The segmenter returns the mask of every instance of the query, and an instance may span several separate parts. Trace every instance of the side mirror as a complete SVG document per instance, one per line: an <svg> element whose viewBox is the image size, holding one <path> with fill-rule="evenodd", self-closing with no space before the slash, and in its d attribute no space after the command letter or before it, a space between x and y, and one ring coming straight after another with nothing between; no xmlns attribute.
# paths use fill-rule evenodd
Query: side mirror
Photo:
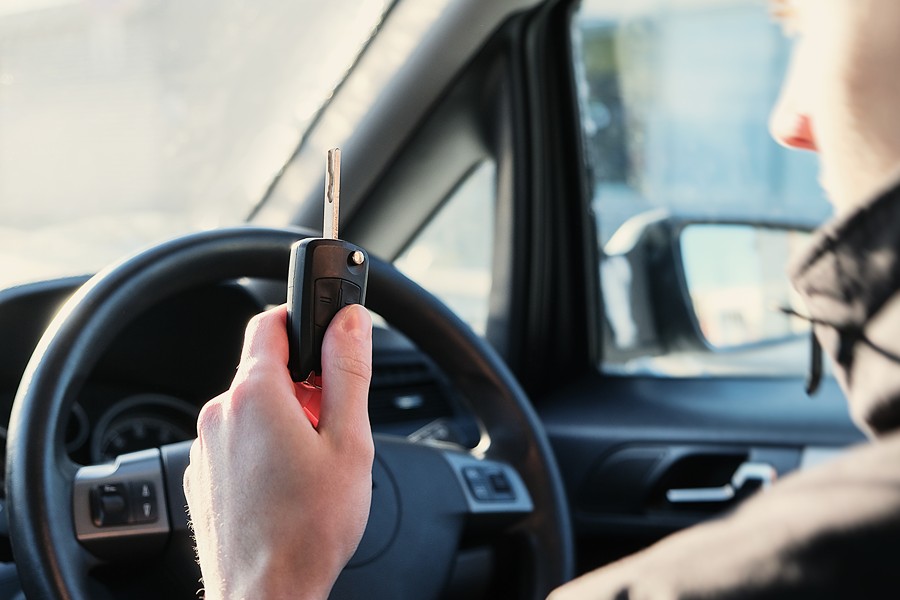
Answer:
<svg viewBox="0 0 900 600"><path fill-rule="evenodd" d="M786 275L786 266L790 258L809 242L810 235L808 231L776 226L729 223L689 223L680 228L678 239L685 292L689 300L700 334L714 350L731 349L750 345L780 342L809 331L809 323L783 312L784 307L802 315L804 310Z"/></svg>
<svg viewBox="0 0 900 600"><path fill-rule="evenodd" d="M809 332L809 324L802 319L788 315L781 309L788 308L800 314L806 313L787 276L787 262L809 241L814 224L763 223L749 219L709 220L675 217L656 210L633 217L622 226L606 245L600 267L607 327L604 331L604 357L609 361L625 364L634 359L668 356L733 355L732 351L751 350L759 346L797 340Z"/></svg>

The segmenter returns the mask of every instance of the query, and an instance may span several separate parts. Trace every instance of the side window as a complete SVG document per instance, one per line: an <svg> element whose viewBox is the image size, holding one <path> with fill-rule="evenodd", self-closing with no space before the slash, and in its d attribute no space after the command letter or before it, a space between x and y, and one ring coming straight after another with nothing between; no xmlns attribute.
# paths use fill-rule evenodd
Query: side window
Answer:
<svg viewBox="0 0 900 600"><path fill-rule="evenodd" d="M598 265L604 302L603 371L683 376L747 373L778 374L801 372L806 364L805 325L780 310L780 306L801 312L784 275L790 252L801 246L809 231L831 213L817 182L817 164L812 155L786 151L769 138L767 123L789 58L789 44L767 13L765 3L757 0L584 0L571 25L583 128L602 263Z"/></svg>
<svg viewBox="0 0 900 600"><path fill-rule="evenodd" d="M479 334L484 335L487 322L492 270L496 182L495 165L490 161L483 161L467 174L435 214L394 263L397 268L443 301Z"/></svg>

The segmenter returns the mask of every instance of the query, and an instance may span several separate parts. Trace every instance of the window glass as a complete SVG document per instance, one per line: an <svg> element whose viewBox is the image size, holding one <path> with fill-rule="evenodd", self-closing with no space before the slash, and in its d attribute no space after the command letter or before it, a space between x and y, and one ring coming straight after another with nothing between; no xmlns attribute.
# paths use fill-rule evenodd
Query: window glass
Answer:
<svg viewBox="0 0 900 600"><path fill-rule="evenodd" d="M791 235L791 229L809 230L831 213L818 183L815 156L783 149L770 138L767 125L789 57L789 44L761 0L585 0L574 20L572 29L583 126L602 261L599 267L604 305L604 371L673 375L702 375L756 372L769 374L801 372L808 360L802 328L793 321L780 329L794 335L764 336L779 319L752 315L761 310L778 312L779 306L737 307L735 298L772 298L761 288L748 295L746 285L787 290L785 267L803 234ZM755 243L735 244L736 250L756 253L729 261L729 226L745 226L744 238ZM681 235L690 223L703 223L708 227L682 247ZM752 276L732 277L741 264L757 269ZM775 225L785 235L756 234ZM691 281L702 282L704 289L688 290ZM734 333L744 324L757 333ZM695 305L702 296L702 315L695 314ZM779 239L777 246L756 242ZM747 323L736 324L739 312Z"/></svg>
<svg viewBox="0 0 900 600"><path fill-rule="evenodd" d="M443 301L479 335L484 335L487 322L492 268L495 210L496 173L494 162L484 161L467 175L428 223L395 262L398 269Z"/></svg>

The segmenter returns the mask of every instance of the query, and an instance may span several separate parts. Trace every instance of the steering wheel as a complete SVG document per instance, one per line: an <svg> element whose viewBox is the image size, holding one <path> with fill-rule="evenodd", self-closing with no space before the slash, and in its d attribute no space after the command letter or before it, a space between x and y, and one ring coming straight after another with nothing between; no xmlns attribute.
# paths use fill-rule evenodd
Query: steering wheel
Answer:
<svg viewBox="0 0 900 600"><path fill-rule="evenodd" d="M247 277L286 281L290 243L309 234L295 230L242 227L192 234L155 246L99 273L76 292L47 329L28 366L15 399L9 426L6 464L10 538L23 588L29 598L65 599L110 596L110 589L91 574L97 569L138 568L140 563L178 565L187 597L195 597L198 579L186 516L182 479L190 442L120 456L113 465L79 466L67 456L63 441L67 419L76 396L104 349L132 318L159 301L191 287ZM507 581L505 594L522 598L540 598L573 575L574 554L567 506L560 476L543 429L522 389L493 350L440 302L382 260L371 259L367 305L419 346L443 371L470 406L483 431L482 443L472 450L377 436L372 511L362 543L334 587L332 597L437 598L449 581L459 541L464 535L501 542L506 560L516 561L517 581Z"/></svg>

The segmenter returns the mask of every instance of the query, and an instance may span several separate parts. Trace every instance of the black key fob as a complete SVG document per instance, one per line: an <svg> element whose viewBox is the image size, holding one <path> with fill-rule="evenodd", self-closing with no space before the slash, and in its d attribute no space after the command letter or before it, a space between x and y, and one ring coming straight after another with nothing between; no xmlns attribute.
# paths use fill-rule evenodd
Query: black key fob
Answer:
<svg viewBox="0 0 900 600"><path fill-rule="evenodd" d="M307 380L311 373L321 374L321 356L322 342L327 327L337 312L345 306L352 304L364 304L368 274L368 255L362 248L339 239L307 238L292 244L288 280L287 306L288 310L287 325L290 349L289 356L289 367L293 381L300 382Z"/></svg>

